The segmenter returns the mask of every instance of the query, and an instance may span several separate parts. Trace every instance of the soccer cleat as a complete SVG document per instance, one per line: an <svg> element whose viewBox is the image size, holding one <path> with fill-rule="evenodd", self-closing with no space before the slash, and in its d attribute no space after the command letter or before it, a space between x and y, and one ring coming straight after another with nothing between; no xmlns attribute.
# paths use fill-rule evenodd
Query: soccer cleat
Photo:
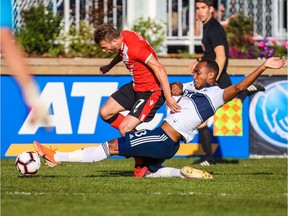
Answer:
<svg viewBox="0 0 288 216"><path fill-rule="evenodd" d="M212 159L207 159L203 158L205 159L200 159L194 162L193 164L198 165L205 166L209 166L214 165L217 163Z"/></svg>
<svg viewBox="0 0 288 216"><path fill-rule="evenodd" d="M254 83L252 84L246 89L247 93L249 96L259 91L265 91L265 88L262 84L258 83Z"/></svg>
<svg viewBox="0 0 288 216"><path fill-rule="evenodd" d="M185 166L183 167L182 167L180 171L181 175L185 178L189 178L206 179L211 179L213 178L211 174L206 171L193 168L190 166Z"/></svg>
<svg viewBox="0 0 288 216"><path fill-rule="evenodd" d="M148 170L148 167L146 166L135 166L134 169L134 176L135 178L139 178L143 177L147 174Z"/></svg>
<svg viewBox="0 0 288 216"><path fill-rule="evenodd" d="M60 164L60 162L56 162L54 158L54 156L56 152L55 150L52 150L52 147L48 148L42 145L36 141L33 142L34 147L38 154L40 156L45 160L45 164L49 167L52 168Z"/></svg>
<svg viewBox="0 0 288 216"><path fill-rule="evenodd" d="M140 178L146 175L148 170L149 169L145 166L144 165L144 158L142 157L133 157L135 162L134 171L134 177L136 178Z"/></svg>

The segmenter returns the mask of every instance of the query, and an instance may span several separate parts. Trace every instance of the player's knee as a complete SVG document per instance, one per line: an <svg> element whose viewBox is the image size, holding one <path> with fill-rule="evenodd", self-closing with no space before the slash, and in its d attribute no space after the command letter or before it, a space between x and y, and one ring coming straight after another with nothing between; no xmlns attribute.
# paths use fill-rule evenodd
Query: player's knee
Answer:
<svg viewBox="0 0 288 216"><path fill-rule="evenodd" d="M134 128L134 127L128 124L122 124L122 122L119 126L119 129L121 136L125 136L125 132L126 133L133 130Z"/></svg>
<svg viewBox="0 0 288 216"><path fill-rule="evenodd" d="M112 117L112 116L107 109L101 108L99 112L100 116L102 119L102 120L106 121Z"/></svg>

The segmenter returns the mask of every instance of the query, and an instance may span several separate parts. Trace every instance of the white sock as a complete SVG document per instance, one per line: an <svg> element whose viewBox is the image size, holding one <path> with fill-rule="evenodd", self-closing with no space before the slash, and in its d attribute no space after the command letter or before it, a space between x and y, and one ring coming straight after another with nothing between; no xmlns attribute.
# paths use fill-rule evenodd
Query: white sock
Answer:
<svg viewBox="0 0 288 216"><path fill-rule="evenodd" d="M152 178L167 177L178 177L183 178L183 177L180 172L180 169L169 167L161 167L159 170L154 173L151 173L144 176L147 177Z"/></svg>
<svg viewBox="0 0 288 216"><path fill-rule="evenodd" d="M106 142L104 143L103 143L99 146L83 148L82 149L71 152L56 152L56 154L54 156L55 161L58 162L96 162L101 161L111 156L109 152L109 147L107 142Z"/></svg>

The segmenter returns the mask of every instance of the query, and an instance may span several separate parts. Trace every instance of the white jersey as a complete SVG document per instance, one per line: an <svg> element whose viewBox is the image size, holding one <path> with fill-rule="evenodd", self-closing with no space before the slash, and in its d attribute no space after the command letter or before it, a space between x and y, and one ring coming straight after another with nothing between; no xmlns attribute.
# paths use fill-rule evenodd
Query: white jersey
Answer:
<svg viewBox="0 0 288 216"><path fill-rule="evenodd" d="M191 82L183 85L183 95L179 98L178 103L181 107L181 111L176 113L170 112L168 116L164 120L170 124L177 132L181 134L185 142L190 142L194 137L194 131L199 125L205 121L210 117L213 116L217 109L224 104L223 96L224 90L215 85L216 86L207 86L199 90L195 89L194 82Z"/></svg>

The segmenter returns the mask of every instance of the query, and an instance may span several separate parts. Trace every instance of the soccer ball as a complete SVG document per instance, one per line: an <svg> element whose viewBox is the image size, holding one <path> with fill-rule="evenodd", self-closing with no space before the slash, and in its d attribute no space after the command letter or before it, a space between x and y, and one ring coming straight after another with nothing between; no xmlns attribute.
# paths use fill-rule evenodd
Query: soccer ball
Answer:
<svg viewBox="0 0 288 216"><path fill-rule="evenodd" d="M16 169L22 174L26 176L31 176L35 175L40 168L41 164L39 156L34 152L32 151L25 151L27 152L22 152L21 154L17 156L15 163Z"/></svg>

